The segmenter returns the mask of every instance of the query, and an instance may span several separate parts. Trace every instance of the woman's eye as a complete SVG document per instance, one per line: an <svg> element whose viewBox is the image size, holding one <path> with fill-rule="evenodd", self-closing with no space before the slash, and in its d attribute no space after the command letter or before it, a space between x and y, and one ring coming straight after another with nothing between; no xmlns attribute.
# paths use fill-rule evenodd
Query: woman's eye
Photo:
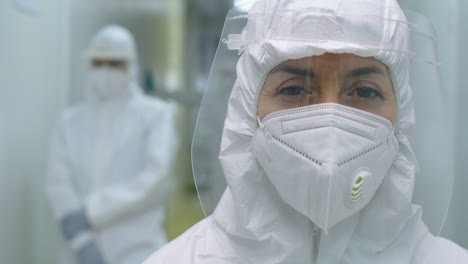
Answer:
<svg viewBox="0 0 468 264"><path fill-rule="evenodd" d="M348 95L352 96L356 96L367 99L371 99L377 97L383 99L381 92L376 89L368 87L359 87L355 89Z"/></svg>
<svg viewBox="0 0 468 264"><path fill-rule="evenodd" d="M292 96L296 96L304 94L310 94L310 92L300 86L290 86L288 87L282 88L279 92L279 94L283 95Z"/></svg>

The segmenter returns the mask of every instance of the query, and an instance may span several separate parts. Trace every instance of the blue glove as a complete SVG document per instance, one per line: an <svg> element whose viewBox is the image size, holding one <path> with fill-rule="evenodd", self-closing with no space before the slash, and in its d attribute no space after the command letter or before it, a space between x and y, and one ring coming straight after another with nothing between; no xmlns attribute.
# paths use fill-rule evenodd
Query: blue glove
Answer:
<svg viewBox="0 0 468 264"><path fill-rule="evenodd" d="M67 240L71 240L77 235L81 232L89 230L91 228L84 209L80 209L65 216L61 221L62 232Z"/></svg>
<svg viewBox="0 0 468 264"><path fill-rule="evenodd" d="M97 245L94 241L92 241L81 248L78 252L78 260L79 264L105 264L104 258L103 257Z"/></svg>

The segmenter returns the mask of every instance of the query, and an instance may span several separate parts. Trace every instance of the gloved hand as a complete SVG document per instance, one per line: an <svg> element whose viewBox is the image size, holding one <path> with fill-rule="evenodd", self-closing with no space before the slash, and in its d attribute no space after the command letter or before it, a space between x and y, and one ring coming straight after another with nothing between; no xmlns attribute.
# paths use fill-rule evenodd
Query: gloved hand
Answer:
<svg viewBox="0 0 468 264"><path fill-rule="evenodd" d="M91 228L84 209L80 209L65 216L61 221L62 232L67 240L69 241L76 237L81 232L89 230Z"/></svg>
<svg viewBox="0 0 468 264"><path fill-rule="evenodd" d="M95 241L92 241L81 248L78 252L78 260L79 264L105 264L104 258L103 257Z"/></svg>

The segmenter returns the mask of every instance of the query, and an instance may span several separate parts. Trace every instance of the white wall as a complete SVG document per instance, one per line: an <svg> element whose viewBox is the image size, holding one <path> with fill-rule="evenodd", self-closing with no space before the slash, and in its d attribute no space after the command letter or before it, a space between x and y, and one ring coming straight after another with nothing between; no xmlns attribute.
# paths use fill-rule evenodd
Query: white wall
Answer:
<svg viewBox="0 0 468 264"><path fill-rule="evenodd" d="M51 263L50 245L54 244L53 235L55 231L52 225L48 213L42 186L46 168L45 163L48 140L53 124L66 102L68 77L67 34L67 1L59 0L40 1L39 12L35 13L20 8L14 0L2 0L0 4L0 31L2 35L0 43L0 70L1 86L0 91L2 115L0 126L4 128L4 143L1 147L5 154L5 167L0 175L0 205L1 211L0 238L0 263Z"/></svg>
<svg viewBox="0 0 468 264"><path fill-rule="evenodd" d="M455 125L456 129L456 164L455 169L456 175L451 210L451 224L453 224L453 232L451 235L457 242L468 249L468 193L466 190L468 187L468 163L466 162L468 155L468 142L467 138L468 132L468 123L466 106L468 97L468 79L466 79L468 66L468 54L467 50L468 44L468 29L466 26L466 18L468 14L468 2L465 0L459 0L458 8L456 13L458 26L454 30L453 34L458 36L458 45L454 51L456 53L457 59L454 69L454 72L457 76L455 85L457 92L455 104L456 106L456 114L455 112L456 121Z"/></svg>
<svg viewBox="0 0 468 264"><path fill-rule="evenodd" d="M468 63L468 56L465 48L468 43L467 31L465 18L468 13L468 3L464 0L447 0L443 1L433 0L398 0L402 5L427 16L433 23L438 36L439 52L441 64L442 78L442 89L448 100L447 101L449 112L447 118L450 122L453 130L453 134L447 136L454 140L454 153L453 157L455 173L452 198L445 225L441 235L450 239L456 242L462 246L468 249L468 196L466 189L468 186L468 163L465 161L468 156L468 143L465 136L468 135L468 119L466 121L465 98L468 98L468 82L466 78ZM434 162L437 163L438 155L433 155ZM437 202L436 195L433 202ZM448 175L440 175L440 177L445 177Z"/></svg>

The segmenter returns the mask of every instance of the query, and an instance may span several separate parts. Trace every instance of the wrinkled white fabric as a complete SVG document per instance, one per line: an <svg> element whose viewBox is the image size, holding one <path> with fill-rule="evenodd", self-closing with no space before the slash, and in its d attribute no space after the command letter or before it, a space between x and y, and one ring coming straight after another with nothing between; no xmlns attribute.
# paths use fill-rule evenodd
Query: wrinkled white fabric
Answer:
<svg viewBox="0 0 468 264"><path fill-rule="evenodd" d="M408 33L401 26L406 19L395 0L315 0L267 1L258 1L250 11L249 21L243 32L244 44L232 46L239 47L242 53L237 66L237 79L230 97L219 157L228 186L214 213L146 260L144 264L163 263L243 263L283 264L287 263L342 264L357 263L364 264L411 263L415 264L438 263L435 259L451 259L453 263L468 263L468 255L465 250L445 240L433 236L421 220L421 207L411 204L416 171L416 161L407 136L408 131L414 124L414 114L408 68L409 59L405 53ZM252 139L257 131L257 104L258 94L269 71L284 61L317 55L327 53L350 53L364 57L374 57L387 65L391 73L398 103L398 117L395 134L398 144L398 151L379 188L367 206L329 229L327 234L321 231L306 217L288 205L281 197L252 152ZM296 9L302 12L287 12ZM321 19L316 13L324 14Z"/></svg>
<svg viewBox="0 0 468 264"><path fill-rule="evenodd" d="M108 25L99 31L93 38L90 42L89 46L84 53L85 58L89 60L97 58L102 59L119 59L127 61L135 61L137 58L137 52L136 43L130 32L117 25Z"/></svg>
<svg viewBox="0 0 468 264"><path fill-rule="evenodd" d="M84 102L65 111L52 138L49 159L49 170L46 189L55 218L59 221L65 216L84 207L92 228L91 232L107 263L126 264L141 262L147 255L167 242L164 225L165 213L164 202L171 185L170 168L175 154L176 140L174 136L173 119L171 107L163 101L145 96L137 85L136 79L132 78L126 85L122 85L120 96L112 96L105 101L98 100L96 93L88 91L88 96ZM60 252L60 260L56 263L76 263L74 254L65 243ZM128 49L132 49L133 38L125 29L118 29L125 32L117 35L120 45L124 41L119 37L124 33L127 37ZM98 35L106 35L106 40L110 41L117 29L112 25L111 30L104 28ZM133 59L129 64L133 69L136 63ZM116 87L107 87L114 92Z"/></svg>

